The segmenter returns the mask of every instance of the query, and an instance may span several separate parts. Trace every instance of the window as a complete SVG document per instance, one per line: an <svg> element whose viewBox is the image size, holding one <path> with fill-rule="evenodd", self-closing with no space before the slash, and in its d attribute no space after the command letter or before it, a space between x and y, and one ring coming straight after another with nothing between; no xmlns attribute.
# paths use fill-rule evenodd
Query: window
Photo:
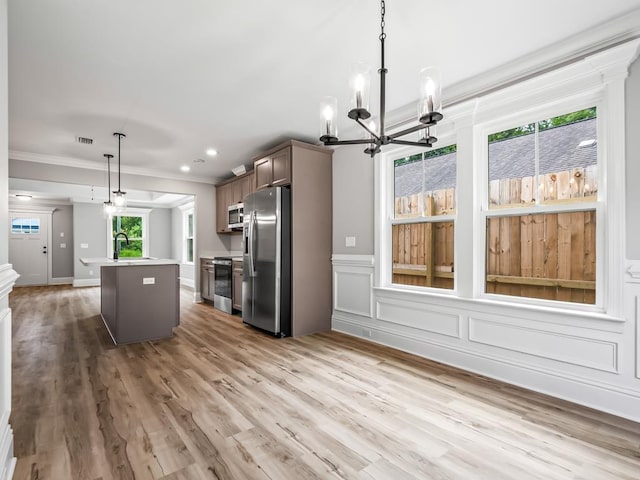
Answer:
<svg viewBox="0 0 640 480"><path fill-rule="evenodd" d="M456 144L442 148L397 159L393 163L394 195L394 220L391 228L392 242L392 283L398 284L447 289L454 289L454 220L456 209Z"/></svg>
<svg viewBox="0 0 640 480"><path fill-rule="evenodd" d="M193 208L184 212L183 220L184 224L185 247L184 250L184 263L193 263L194 259L194 217Z"/></svg>
<svg viewBox="0 0 640 480"><path fill-rule="evenodd" d="M415 170L411 176L402 178L401 167L416 162L412 169L429 167L428 158L410 155L417 151L388 149L375 164L375 235L374 289L392 299L456 308L466 304L498 310L526 308L528 312L550 313L564 311L587 316L603 316L618 321L625 317L625 161L625 84L630 62L637 57L637 41L604 50L583 62L576 62L450 105L438 127L439 146L455 142L456 184L430 187L423 182L443 176L445 165L435 172ZM424 192L455 187L453 209L430 215ZM453 273L454 290L445 295L426 286L427 253L433 257L433 277ZM451 222L455 243L434 241L429 249L421 239L432 234L411 226L430 222L432 231ZM450 267L453 272L441 272L442 266Z"/></svg>
<svg viewBox="0 0 640 480"><path fill-rule="evenodd" d="M596 218L598 183L597 115L595 106L585 109L519 126L488 135L488 173L487 208L484 212L486 223L486 260L485 291L488 293L590 304L596 304Z"/></svg>
<svg viewBox="0 0 640 480"><path fill-rule="evenodd" d="M127 208L126 213L119 215L114 215L108 218L108 235L107 256L112 257L114 247L118 247L119 257L124 258L149 257L148 232L149 210L137 208ZM122 232L126 234L129 240L129 245L123 236L119 236L114 243L114 237L118 232Z"/></svg>
<svg viewBox="0 0 640 480"><path fill-rule="evenodd" d="M37 218L19 217L12 217L11 222L11 234L40 234L40 219L36 217Z"/></svg>

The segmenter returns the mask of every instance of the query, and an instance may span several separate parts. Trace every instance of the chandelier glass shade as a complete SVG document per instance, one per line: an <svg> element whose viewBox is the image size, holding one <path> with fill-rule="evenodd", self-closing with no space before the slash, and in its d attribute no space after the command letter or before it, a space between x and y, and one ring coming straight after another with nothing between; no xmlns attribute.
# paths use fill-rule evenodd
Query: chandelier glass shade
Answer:
<svg viewBox="0 0 640 480"><path fill-rule="evenodd" d="M437 141L434 126L443 119L440 73L435 67L424 68L419 73L419 99L417 107L417 125L389 134L385 130L386 78L388 71L385 67L385 50L384 46L386 35L384 31L385 23L385 1L381 0L381 16L380 51L381 65L378 71L380 78L379 118L377 126L374 122L363 123L372 116L369 103L371 79L371 68L365 64L359 63L353 67L350 79L350 109L347 116L356 122L367 132L364 139L339 140L337 124L338 103L336 97L323 97L320 106L320 141L326 146L356 144L368 145L364 152L373 158L387 144L397 144L429 148ZM401 139L414 132L419 132L417 140Z"/></svg>

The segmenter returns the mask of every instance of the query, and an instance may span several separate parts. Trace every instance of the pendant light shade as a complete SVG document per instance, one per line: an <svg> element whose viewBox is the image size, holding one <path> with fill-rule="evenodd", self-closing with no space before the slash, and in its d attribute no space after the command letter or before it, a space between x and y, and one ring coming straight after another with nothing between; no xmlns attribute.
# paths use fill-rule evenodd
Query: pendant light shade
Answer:
<svg viewBox="0 0 640 480"><path fill-rule="evenodd" d="M110 181L111 177L110 168L110 161L113 155L109 154L103 154L107 158L108 172L108 201L103 203L103 210L106 215L110 216L115 212L116 208L114 204L111 200L111 190Z"/></svg>
<svg viewBox="0 0 640 480"><path fill-rule="evenodd" d="M117 209L122 211L126 206L126 197L125 199L126 192L121 191L121 139L126 136L125 134L116 132L113 135L118 137L118 190L113 191L114 197L114 203Z"/></svg>

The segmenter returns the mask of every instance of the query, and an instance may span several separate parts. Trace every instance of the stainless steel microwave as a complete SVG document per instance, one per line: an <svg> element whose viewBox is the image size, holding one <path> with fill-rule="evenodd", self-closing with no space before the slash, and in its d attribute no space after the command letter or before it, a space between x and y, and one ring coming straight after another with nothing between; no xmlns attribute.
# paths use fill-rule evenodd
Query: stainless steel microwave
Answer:
<svg viewBox="0 0 640 480"><path fill-rule="evenodd" d="M237 203L239 204L230 205L228 208L228 229L243 229L243 203Z"/></svg>

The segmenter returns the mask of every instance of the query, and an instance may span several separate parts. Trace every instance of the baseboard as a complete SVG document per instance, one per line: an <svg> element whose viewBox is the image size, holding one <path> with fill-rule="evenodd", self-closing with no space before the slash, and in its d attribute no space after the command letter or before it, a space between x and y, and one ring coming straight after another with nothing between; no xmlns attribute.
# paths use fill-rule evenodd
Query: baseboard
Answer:
<svg viewBox="0 0 640 480"><path fill-rule="evenodd" d="M332 326L333 330L387 346L501 381L629 419L640 423L640 412L637 407L640 400L640 391L576 376L508 359L499 358L473 351L469 351L462 347L441 344L430 339L404 335L379 326L334 312L332 316Z"/></svg>
<svg viewBox="0 0 640 480"><path fill-rule="evenodd" d="M100 286L100 281L99 277L94 279L74 279L73 282L73 287L85 287L96 286Z"/></svg>
<svg viewBox="0 0 640 480"><path fill-rule="evenodd" d="M73 284L74 282L74 278L72 277L57 277L55 278L51 278L48 283L50 285L66 285Z"/></svg>
<svg viewBox="0 0 640 480"><path fill-rule="evenodd" d="M180 284L183 286L188 287L192 289L195 289L195 281L192 279L180 277Z"/></svg>
<svg viewBox="0 0 640 480"><path fill-rule="evenodd" d="M194 301L197 303L202 303L203 301L203 299L200 292L199 291L195 291L197 292L194 292Z"/></svg>

